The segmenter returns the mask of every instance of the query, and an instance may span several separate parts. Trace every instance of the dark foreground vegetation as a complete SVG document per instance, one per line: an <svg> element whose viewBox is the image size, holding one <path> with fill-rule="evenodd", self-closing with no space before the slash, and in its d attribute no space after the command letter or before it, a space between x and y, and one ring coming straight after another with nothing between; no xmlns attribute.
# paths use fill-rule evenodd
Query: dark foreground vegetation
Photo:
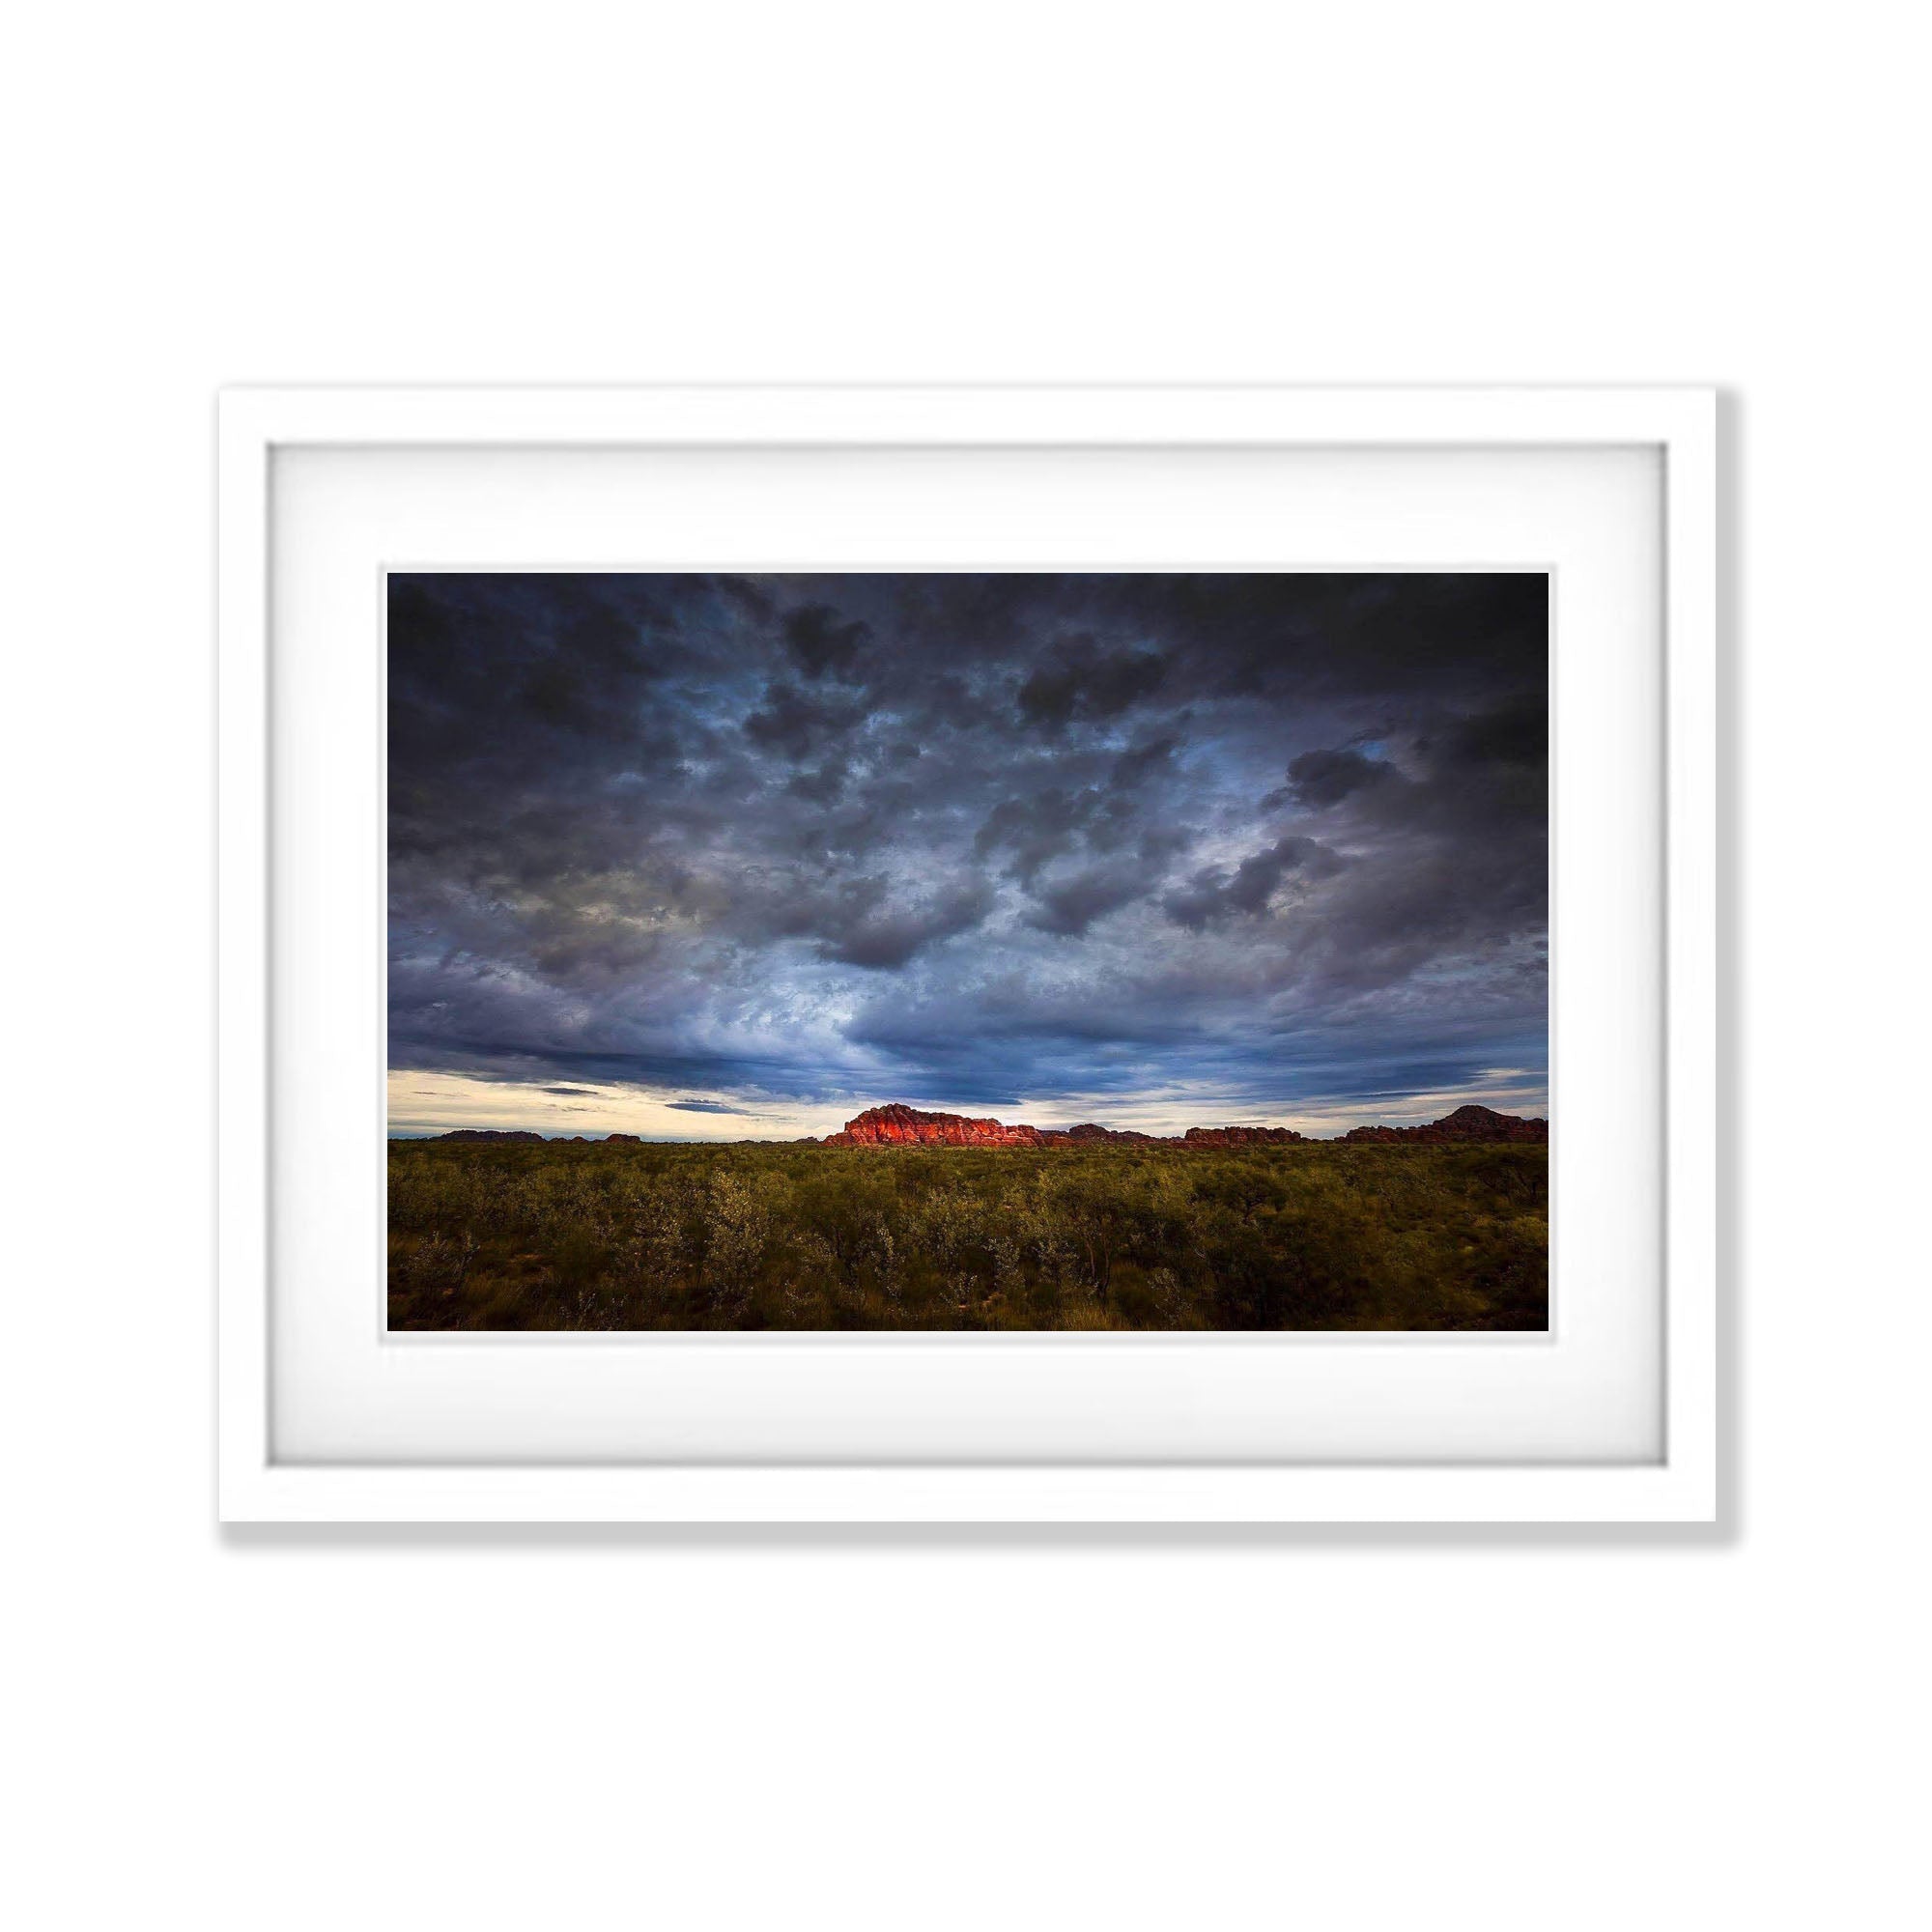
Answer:
<svg viewBox="0 0 1932 1932"><path fill-rule="evenodd" d="M389 1147L389 1317L392 1329L1539 1330L1548 1325L1548 1150L1540 1146L1342 1145L1011 1149L397 1141Z"/></svg>

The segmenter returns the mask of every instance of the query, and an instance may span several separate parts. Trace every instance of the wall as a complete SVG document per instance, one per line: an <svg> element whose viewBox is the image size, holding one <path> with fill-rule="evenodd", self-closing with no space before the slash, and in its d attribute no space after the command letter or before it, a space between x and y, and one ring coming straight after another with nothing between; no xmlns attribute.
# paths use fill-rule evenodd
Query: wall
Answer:
<svg viewBox="0 0 1932 1932"><path fill-rule="evenodd" d="M1021 1923L1580 1926L1905 1922L1925 1707L1921 1386L1928 1335L1918 1197L1925 613L1910 583L1925 512L1924 128L1905 10L1850 3L1828 16L1706 7L1237 10L603 9L559 2L533 14L415 6L40 10L11 33L6 425L10 1065L6 1391L9 1918L38 1925ZM1718 381L1729 391L1729 1121L1736 1508L1720 1537L1433 1535L218 1535L211 1492L211 392L222 381L923 378Z"/></svg>

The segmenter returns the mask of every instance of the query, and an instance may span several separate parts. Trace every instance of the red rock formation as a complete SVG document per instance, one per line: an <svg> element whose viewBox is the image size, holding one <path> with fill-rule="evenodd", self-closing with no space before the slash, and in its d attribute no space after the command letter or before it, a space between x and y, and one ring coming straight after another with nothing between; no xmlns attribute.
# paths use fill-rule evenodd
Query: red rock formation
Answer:
<svg viewBox="0 0 1932 1932"><path fill-rule="evenodd" d="M1009 1147L1042 1147L1110 1143L1151 1143L1155 1137L1130 1130L1113 1130L1089 1122L1066 1129L1040 1129L1026 1123L1009 1125L991 1118L980 1119L919 1110L897 1103L867 1110L849 1122L842 1132L825 1137L824 1146L924 1145Z"/></svg>
<svg viewBox="0 0 1932 1932"><path fill-rule="evenodd" d="M843 1132L826 1137L826 1146L910 1145L1006 1146L1046 1146L1048 1138L1032 1125L1006 1125L993 1119L973 1119L952 1114L926 1112L896 1103L867 1110L846 1123Z"/></svg>
<svg viewBox="0 0 1932 1932"><path fill-rule="evenodd" d="M1368 1126L1353 1128L1341 1138L1350 1143L1524 1143L1547 1144L1548 1137L1548 1120L1508 1116L1479 1105L1465 1105L1439 1121L1408 1127Z"/></svg>
<svg viewBox="0 0 1932 1932"><path fill-rule="evenodd" d="M866 1110L821 1142L803 1136L794 1146L854 1147L894 1145L1049 1148L1113 1144L1181 1145L1202 1148L1310 1144L1308 1137L1289 1128L1240 1125L1190 1128L1180 1137L1164 1137L1084 1122L1062 1130L938 1112L927 1112L897 1103ZM1348 1143L1466 1144L1547 1144L1548 1122L1505 1115L1482 1106L1466 1105L1437 1122L1406 1127L1359 1126L1339 1137ZM480 1143L541 1143L544 1137L531 1131L463 1129L434 1137L443 1141ZM604 1137L604 1144L637 1144L639 1136L616 1132Z"/></svg>
<svg viewBox="0 0 1932 1932"><path fill-rule="evenodd" d="M1049 1129L916 1109L896 1103L865 1111L819 1144L830 1147L914 1145L1042 1148L1121 1143L1222 1147L1308 1144L1308 1137L1288 1128L1241 1125L1190 1129L1177 1140L1127 1130L1112 1130L1088 1122L1066 1129ZM1465 1143L1546 1143L1548 1122L1503 1115L1479 1106L1464 1106L1441 1121L1412 1127L1365 1126L1341 1136L1347 1142Z"/></svg>

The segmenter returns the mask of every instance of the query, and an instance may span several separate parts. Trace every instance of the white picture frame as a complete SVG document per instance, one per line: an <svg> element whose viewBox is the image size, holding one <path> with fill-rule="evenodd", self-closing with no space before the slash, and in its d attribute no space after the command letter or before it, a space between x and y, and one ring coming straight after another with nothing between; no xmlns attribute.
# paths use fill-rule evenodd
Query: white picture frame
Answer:
<svg viewBox="0 0 1932 1932"><path fill-rule="evenodd" d="M219 805L220 1133L218 1512L228 1521L1292 1522L1713 1522L1719 1512L1716 1163L1716 397L1704 388L1507 389L694 387L602 389L236 389L219 403ZM1655 849L1662 940L1657 961L1662 1063L1657 1142L1632 1160L1662 1158L1657 1453L1635 1460L1368 1458L1335 1460L1304 1445L1293 1460L1019 1457L840 1456L708 1453L697 1461L479 1451L442 1462L383 1447L301 1459L278 1452L276 1373L270 1090L280 1074L272 1042L270 701L277 645L271 532L278 458L304 449L465 453L834 451L871 463L921 452L1329 452L1643 451L1660 474L1662 837Z"/></svg>

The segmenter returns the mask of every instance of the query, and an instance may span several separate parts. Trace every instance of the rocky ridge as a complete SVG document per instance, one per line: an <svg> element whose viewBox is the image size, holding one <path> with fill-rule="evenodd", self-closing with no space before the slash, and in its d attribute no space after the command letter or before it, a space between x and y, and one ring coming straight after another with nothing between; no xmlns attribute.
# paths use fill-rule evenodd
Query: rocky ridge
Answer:
<svg viewBox="0 0 1932 1932"><path fill-rule="evenodd" d="M923 1110L895 1103L866 1110L821 1141L809 1137L796 1144L833 1147L930 1146L1045 1148L1111 1144L1225 1147L1321 1143L1285 1127L1239 1125L1189 1128L1181 1136L1158 1136L1086 1122L1063 1129ZM1352 1128L1335 1139L1348 1144L1547 1144L1548 1122L1502 1114L1480 1105L1466 1105L1436 1122L1403 1127L1374 1125ZM546 1137L530 1130L471 1129L452 1130L432 1138L447 1142L544 1144ZM603 1144L639 1142L637 1135L619 1132L602 1136ZM570 1137L584 1145L586 1136Z"/></svg>
<svg viewBox="0 0 1932 1932"><path fill-rule="evenodd" d="M1158 1144L1214 1147L1308 1143L1310 1137L1284 1127L1234 1125L1191 1128L1179 1137L1160 1137L1130 1130L1114 1130L1090 1122L1060 1130L923 1110L896 1103L864 1111L819 1144L831 1147L900 1146L1042 1147L1110 1143ZM1470 1104L1436 1122L1409 1127L1364 1126L1338 1137L1347 1143L1548 1143L1548 1121L1505 1115Z"/></svg>
<svg viewBox="0 0 1932 1932"><path fill-rule="evenodd" d="M1340 1138L1348 1142L1451 1144L1456 1143L1548 1143L1548 1121L1505 1115L1479 1105L1464 1105L1437 1122L1406 1127L1364 1126L1351 1129Z"/></svg>
<svg viewBox="0 0 1932 1932"><path fill-rule="evenodd" d="M1111 1130L1089 1122L1066 1129L1041 1129L1025 1123L1009 1125L996 1120L924 1111L895 1103L865 1111L847 1122L843 1131L825 1137L826 1146L925 1145L1032 1147L1108 1142L1150 1142L1153 1137L1139 1132Z"/></svg>

